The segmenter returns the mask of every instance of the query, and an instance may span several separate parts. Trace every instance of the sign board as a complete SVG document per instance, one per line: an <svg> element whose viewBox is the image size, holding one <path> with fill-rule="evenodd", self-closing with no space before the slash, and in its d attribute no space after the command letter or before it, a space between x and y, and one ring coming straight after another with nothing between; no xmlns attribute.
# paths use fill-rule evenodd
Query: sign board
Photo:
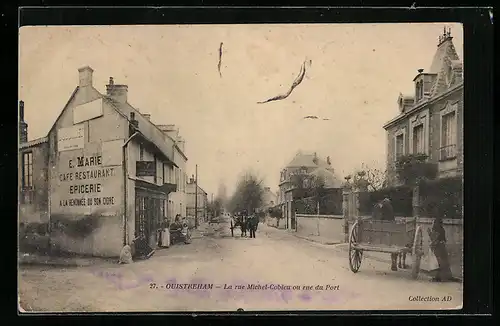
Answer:
<svg viewBox="0 0 500 326"><path fill-rule="evenodd" d="M57 129L58 152L85 148L84 147L85 133L85 128L83 124L78 124L80 125L76 125L69 127Z"/></svg>
<svg viewBox="0 0 500 326"><path fill-rule="evenodd" d="M98 99L93 101L77 106L73 108L73 123L75 124L92 119L99 117L103 115L103 108L102 99Z"/></svg>
<svg viewBox="0 0 500 326"><path fill-rule="evenodd" d="M149 176L156 176L156 162L154 161L137 161L136 164L136 176L142 176L140 177Z"/></svg>
<svg viewBox="0 0 500 326"><path fill-rule="evenodd" d="M80 151L61 153L57 168L53 173L51 192L51 213L56 215L60 214L67 215L103 214L112 215L116 215L119 211L122 199L122 193L123 175L121 166L103 166L104 159L100 153L83 153Z"/></svg>

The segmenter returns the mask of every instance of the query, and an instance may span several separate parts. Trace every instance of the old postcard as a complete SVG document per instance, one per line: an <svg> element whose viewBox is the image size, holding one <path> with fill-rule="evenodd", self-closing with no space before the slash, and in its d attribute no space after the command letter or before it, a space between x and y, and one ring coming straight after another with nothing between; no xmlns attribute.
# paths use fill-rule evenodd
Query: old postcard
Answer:
<svg viewBox="0 0 500 326"><path fill-rule="evenodd" d="M19 311L24 312L147 312L329 310L426 310L457 309L462 308L463 226L462 198L463 178L463 32L460 23L400 24L294 24L99 26L41 26L20 28L18 181L19 185Z"/></svg>

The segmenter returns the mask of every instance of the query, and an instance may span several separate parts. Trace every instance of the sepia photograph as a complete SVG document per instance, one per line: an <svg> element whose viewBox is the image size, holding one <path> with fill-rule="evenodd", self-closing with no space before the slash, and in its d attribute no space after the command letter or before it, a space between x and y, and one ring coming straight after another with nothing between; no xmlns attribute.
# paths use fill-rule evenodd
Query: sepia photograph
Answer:
<svg viewBox="0 0 500 326"><path fill-rule="evenodd" d="M27 26L19 28L18 145L18 313L29 313L307 311L456 310L463 308L463 128L464 124L463 29L460 23L426 23L245 24L173 25Z"/></svg>

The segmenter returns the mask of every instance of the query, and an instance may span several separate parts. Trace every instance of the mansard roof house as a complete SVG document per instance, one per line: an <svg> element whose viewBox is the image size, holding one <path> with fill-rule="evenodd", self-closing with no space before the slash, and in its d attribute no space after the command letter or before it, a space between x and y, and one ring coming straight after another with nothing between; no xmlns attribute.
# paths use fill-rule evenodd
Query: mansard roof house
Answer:
<svg viewBox="0 0 500 326"><path fill-rule="evenodd" d="M400 94L397 101L399 114L384 125L387 135L387 165L389 184L394 185L399 184L395 168L395 163L401 156L411 154L424 154L428 156L427 160L438 165L438 177L456 176L461 175L463 170L463 66L454 46L451 31L445 29L439 40L429 71L420 68L414 79L414 93L410 95Z"/></svg>

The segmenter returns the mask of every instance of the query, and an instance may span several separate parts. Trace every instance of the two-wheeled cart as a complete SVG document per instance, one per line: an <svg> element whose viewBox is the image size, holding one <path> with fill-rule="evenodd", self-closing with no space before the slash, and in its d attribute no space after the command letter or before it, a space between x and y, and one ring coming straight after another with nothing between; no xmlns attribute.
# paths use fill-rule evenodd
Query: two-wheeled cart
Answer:
<svg viewBox="0 0 500 326"><path fill-rule="evenodd" d="M369 219L359 219L352 225L349 238L349 265L352 272L357 273L360 267L364 251L387 253L393 255L412 254L412 278L416 279L419 273L421 260L423 253L423 237L422 228L416 225L416 218L407 219L403 221L391 221Z"/></svg>

